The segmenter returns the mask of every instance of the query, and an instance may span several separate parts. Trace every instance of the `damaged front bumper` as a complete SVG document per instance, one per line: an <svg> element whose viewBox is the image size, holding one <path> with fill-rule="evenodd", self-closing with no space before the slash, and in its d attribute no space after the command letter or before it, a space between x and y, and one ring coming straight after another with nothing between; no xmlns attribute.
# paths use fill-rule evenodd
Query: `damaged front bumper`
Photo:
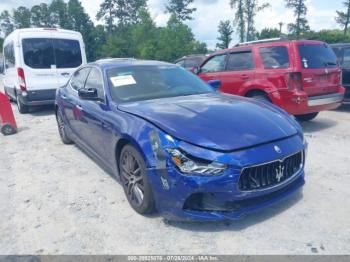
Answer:
<svg viewBox="0 0 350 262"><path fill-rule="evenodd" d="M160 166L148 169L148 175L151 181L153 191L157 209L162 216L170 220L191 221L210 221L239 220L249 214L277 203L291 196L295 193L305 184L304 175L304 162L302 168L287 180L268 188L249 191L241 191L239 188L239 181L242 169L247 166L251 166L262 163L266 163L272 160L282 159L297 152L306 152L307 146L300 143L300 138L296 136L278 142L278 146L285 150L283 156L271 150L276 143L264 145L242 151L226 154L219 154L214 157L220 159L224 162L230 159L241 159L235 164L226 162L230 167L220 175L214 176L183 175L175 166L169 164L165 165L163 157L163 166L167 169L159 169ZM192 151L189 145L185 150L188 152Z"/></svg>

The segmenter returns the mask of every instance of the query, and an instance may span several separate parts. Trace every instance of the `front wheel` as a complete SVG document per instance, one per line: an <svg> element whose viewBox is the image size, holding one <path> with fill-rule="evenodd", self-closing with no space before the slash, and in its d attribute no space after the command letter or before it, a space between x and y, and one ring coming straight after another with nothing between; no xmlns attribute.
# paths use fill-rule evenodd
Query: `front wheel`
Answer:
<svg viewBox="0 0 350 262"><path fill-rule="evenodd" d="M317 112L315 113L313 113L301 115L297 115L296 118L300 121L310 121L317 117L319 113Z"/></svg>
<svg viewBox="0 0 350 262"><path fill-rule="evenodd" d="M155 208L154 203L153 193L146 173L146 166L142 156L140 154L135 148L127 144L122 150L120 155L119 164L120 175L122 184L127 198L129 203L136 212L140 214L148 214L154 212Z"/></svg>

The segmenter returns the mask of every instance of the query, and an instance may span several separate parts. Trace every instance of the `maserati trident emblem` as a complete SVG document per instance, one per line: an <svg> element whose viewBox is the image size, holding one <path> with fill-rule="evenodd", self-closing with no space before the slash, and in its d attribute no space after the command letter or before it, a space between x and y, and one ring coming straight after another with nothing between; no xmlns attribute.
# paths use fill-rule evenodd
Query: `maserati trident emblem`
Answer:
<svg viewBox="0 0 350 262"><path fill-rule="evenodd" d="M281 181L284 176L284 171L285 167L281 165L280 164L279 168L276 169L276 179L278 183Z"/></svg>
<svg viewBox="0 0 350 262"><path fill-rule="evenodd" d="M274 149L277 153L281 154L282 152L282 151L280 147L276 145L275 147L274 145Z"/></svg>

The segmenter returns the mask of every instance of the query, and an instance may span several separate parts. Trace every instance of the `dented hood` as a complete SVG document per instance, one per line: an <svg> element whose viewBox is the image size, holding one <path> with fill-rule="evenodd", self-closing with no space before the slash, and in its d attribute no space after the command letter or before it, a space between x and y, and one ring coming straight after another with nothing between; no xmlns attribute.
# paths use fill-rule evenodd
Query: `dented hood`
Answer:
<svg viewBox="0 0 350 262"><path fill-rule="evenodd" d="M292 136L297 134L297 130L286 117L289 117L279 111L274 106L244 98L216 93L159 99L123 104L118 106L119 110L138 116L152 123L170 135L176 138L195 145L215 150L226 151L232 151L270 142Z"/></svg>

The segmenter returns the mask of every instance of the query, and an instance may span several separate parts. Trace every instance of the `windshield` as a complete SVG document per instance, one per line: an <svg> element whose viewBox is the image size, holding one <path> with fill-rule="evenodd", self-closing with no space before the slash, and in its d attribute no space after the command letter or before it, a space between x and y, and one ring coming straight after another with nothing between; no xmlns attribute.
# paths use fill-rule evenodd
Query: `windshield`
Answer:
<svg viewBox="0 0 350 262"><path fill-rule="evenodd" d="M197 94L201 94L213 92L210 86L208 85L196 76L182 68L177 66L131 66L129 67L115 68L107 71L107 73L111 95L114 101L119 102L130 102L153 99L170 97L185 96Z"/></svg>
<svg viewBox="0 0 350 262"><path fill-rule="evenodd" d="M338 66L337 59L336 55L335 54L331 48L326 44L321 44L317 45L300 45L299 47L299 51L303 68L315 69L324 68L334 68Z"/></svg>

